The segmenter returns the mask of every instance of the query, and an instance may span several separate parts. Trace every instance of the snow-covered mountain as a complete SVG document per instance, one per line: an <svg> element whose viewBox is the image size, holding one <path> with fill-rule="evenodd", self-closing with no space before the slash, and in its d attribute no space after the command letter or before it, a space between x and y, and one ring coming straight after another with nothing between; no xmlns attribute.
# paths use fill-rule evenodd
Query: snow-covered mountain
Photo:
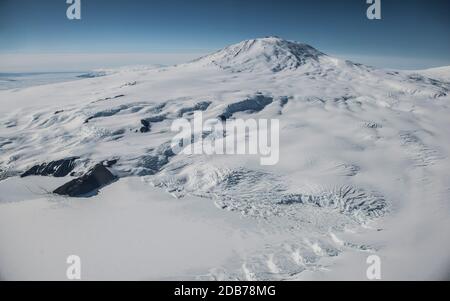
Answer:
<svg viewBox="0 0 450 301"><path fill-rule="evenodd" d="M439 232L450 227L448 209L450 160L449 81L418 72L386 71L331 57L308 45L271 37L241 42L189 63L170 67L122 69L94 78L17 90L0 91L0 171L0 279L58 279L64 276L56 259L79 252L92 266L86 278L95 279L364 279L367 256L374 253L383 258L385 279L426 279L443 277L449 263L450 240ZM274 166L260 166L258 156L194 155L174 154L170 147L172 122L181 117L191 119L194 111L202 111L205 119L235 118L280 119L280 162ZM76 197L60 196L52 191Z"/></svg>
<svg viewBox="0 0 450 301"><path fill-rule="evenodd" d="M200 65L215 65L223 69L229 69L235 72L247 71L251 72L256 71L268 71L277 72L285 70L294 70L303 65L308 64L312 64L316 66L321 62L325 62L328 58L327 56L311 46L281 39L276 37L267 37L267 38L248 40L242 42L225 48L213 54L200 58L194 62Z"/></svg>

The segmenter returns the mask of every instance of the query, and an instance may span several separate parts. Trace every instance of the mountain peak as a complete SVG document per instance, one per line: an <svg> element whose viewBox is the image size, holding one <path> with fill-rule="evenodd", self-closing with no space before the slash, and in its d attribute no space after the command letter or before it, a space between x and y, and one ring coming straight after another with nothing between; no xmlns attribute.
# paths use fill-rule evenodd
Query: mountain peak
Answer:
<svg viewBox="0 0 450 301"><path fill-rule="evenodd" d="M223 69L230 69L237 72L246 71L265 71L269 70L273 72L277 72L285 70L292 70L308 63L318 63L321 57L326 55L309 45L292 41L285 40L275 36L270 36L262 38L247 40L241 42L227 47L217 52L199 59L196 62L215 65Z"/></svg>

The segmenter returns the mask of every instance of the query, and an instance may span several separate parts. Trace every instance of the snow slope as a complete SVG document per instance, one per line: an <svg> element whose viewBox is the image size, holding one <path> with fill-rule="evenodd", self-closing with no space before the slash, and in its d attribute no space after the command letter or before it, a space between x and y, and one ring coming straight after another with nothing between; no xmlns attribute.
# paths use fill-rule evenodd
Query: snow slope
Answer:
<svg viewBox="0 0 450 301"><path fill-rule="evenodd" d="M450 241L444 230L449 229L450 160L449 83L417 72L384 71L331 57L307 45L269 37L245 41L189 63L171 67L123 69L95 78L10 91L0 91L0 171L0 277L7 279L65 279L65 256L79 252L90 267L85 279L240 279L244 280L289 279L365 279L366 257L375 253L383 259L383 279L439 279L448 276ZM258 156L194 155L172 155L168 144L175 134L170 129L172 121L182 116L190 119L195 110L203 111L205 120L228 114L233 107L232 118L276 118L281 121L280 162L274 166L260 166ZM100 190L99 195L84 199L68 199L48 193L74 177L84 174L94 165L105 160L118 160L110 169L120 180ZM22 178L16 177L36 164L78 156L74 174L65 178L40 177ZM257 110L248 110L259 96L270 100ZM169 229L172 222L179 223L178 230ZM142 133L143 120L151 125ZM184 253L193 255L181 264ZM117 246L117 251L107 252L110 246ZM39 262L39 273L31 273Z"/></svg>
<svg viewBox="0 0 450 301"><path fill-rule="evenodd" d="M443 67L433 68L429 69L416 71L419 73L425 76L429 76L428 77L437 79L443 81L450 82L450 75L449 77L450 71L450 66L447 66Z"/></svg>

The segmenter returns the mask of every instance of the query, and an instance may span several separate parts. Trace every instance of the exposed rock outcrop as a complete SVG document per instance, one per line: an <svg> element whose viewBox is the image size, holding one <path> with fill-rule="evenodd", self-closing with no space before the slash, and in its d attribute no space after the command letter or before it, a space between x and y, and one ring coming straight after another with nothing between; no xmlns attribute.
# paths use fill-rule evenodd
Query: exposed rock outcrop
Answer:
<svg viewBox="0 0 450 301"><path fill-rule="evenodd" d="M112 174L103 164L98 164L95 166L84 175L65 184L54 190L55 195L56 194L73 197L86 197L94 195L98 193L98 190L107 185L108 185L117 180L117 177Z"/></svg>
<svg viewBox="0 0 450 301"><path fill-rule="evenodd" d="M43 163L39 165L34 166L22 174L21 177L25 177L34 175L45 176L64 177L68 175L74 169L76 165L75 163L78 157L72 157L47 163Z"/></svg>

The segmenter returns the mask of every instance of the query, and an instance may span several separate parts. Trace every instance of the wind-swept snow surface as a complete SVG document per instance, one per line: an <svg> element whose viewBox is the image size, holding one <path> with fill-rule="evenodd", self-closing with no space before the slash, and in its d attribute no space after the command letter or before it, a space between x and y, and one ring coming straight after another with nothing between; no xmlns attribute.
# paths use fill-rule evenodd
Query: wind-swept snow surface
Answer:
<svg viewBox="0 0 450 301"><path fill-rule="evenodd" d="M423 75L443 81L450 82L450 66L444 66L446 67L441 67L428 69L424 70L416 71L419 73Z"/></svg>
<svg viewBox="0 0 450 301"><path fill-rule="evenodd" d="M439 71L439 77L419 72L385 71L331 57L308 45L271 37L242 42L192 62L172 67L123 69L83 80L0 92L0 276L5 279L65 279L66 257L74 254L82 257L83 279L198 279L239 280L366 279L367 257L374 254L382 259L382 279L443 279L450 269L450 238L446 233L450 226L450 107L448 73ZM192 118L195 111L201 111L206 119L228 120L253 118L280 119L280 162L273 166L261 166L259 156L174 154L169 144L176 133L169 131L176 118ZM58 187L90 177L93 169L101 169L112 181L102 182L94 192L72 198L52 194ZM210 139L222 139L203 134Z"/></svg>

